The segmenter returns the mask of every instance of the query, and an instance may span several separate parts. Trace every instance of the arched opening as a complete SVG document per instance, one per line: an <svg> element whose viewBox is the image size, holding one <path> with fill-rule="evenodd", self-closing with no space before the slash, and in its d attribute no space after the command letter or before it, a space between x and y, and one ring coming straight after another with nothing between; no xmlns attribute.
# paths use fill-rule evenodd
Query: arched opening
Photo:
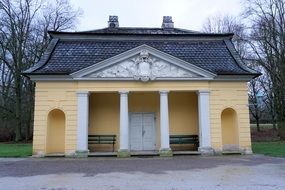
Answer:
<svg viewBox="0 0 285 190"><path fill-rule="evenodd" d="M53 109L55 110L50 111L48 115L47 128L46 150L46 153L64 153L65 145L65 116L64 112L58 109Z"/></svg>
<svg viewBox="0 0 285 190"><path fill-rule="evenodd" d="M238 128L237 116L236 111L231 108L227 108L222 111L221 118L222 136L222 140L223 150L226 151L238 150L239 148Z"/></svg>

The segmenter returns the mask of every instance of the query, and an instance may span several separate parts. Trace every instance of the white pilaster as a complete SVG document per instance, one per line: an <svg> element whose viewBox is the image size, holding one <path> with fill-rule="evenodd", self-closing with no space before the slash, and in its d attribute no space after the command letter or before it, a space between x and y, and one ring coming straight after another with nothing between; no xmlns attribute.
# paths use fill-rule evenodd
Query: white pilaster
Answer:
<svg viewBox="0 0 285 190"><path fill-rule="evenodd" d="M88 153L88 130L89 110L89 92L87 91L81 91L77 92L77 136L77 152L84 153Z"/></svg>
<svg viewBox="0 0 285 190"><path fill-rule="evenodd" d="M211 154L213 153L213 149L211 147L211 137L210 118L210 114L209 97L209 93L211 93L207 90L200 90L197 92L198 96L198 100L199 118L199 143L200 143L199 147L199 151L203 154Z"/></svg>
<svg viewBox="0 0 285 190"><path fill-rule="evenodd" d="M119 151L128 151L129 149L129 126L128 109L128 91L121 91L119 92L120 94L120 146Z"/></svg>
<svg viewBox="0 0 285 190"><path fill-rule="evenodd" d="M161 146L160 150L163 151L170 151L169 140L169 119L168 102L168 91L164 90L162 91L160 91L160 128L161 142Z"/></svg>

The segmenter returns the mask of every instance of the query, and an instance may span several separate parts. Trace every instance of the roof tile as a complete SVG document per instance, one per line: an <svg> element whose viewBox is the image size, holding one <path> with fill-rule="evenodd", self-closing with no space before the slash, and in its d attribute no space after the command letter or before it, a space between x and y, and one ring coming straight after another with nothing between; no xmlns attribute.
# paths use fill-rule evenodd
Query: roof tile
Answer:
<svg viewBox="0 0 285 190"><path fill-rule="evenodd" d="M64 73L69 74L77 71L124 52L144 44L181 59L216 74L222 73L233 74L239 73L240 74L246 74L250 72L239 66L223 40L205 41L145 41L141 40L135 41L124 40L118 41L119 40L114 41L86 40L82 41L78 40L59 40L49 59L47 64L42 64L44 65L33 72L36 73Z"/></svg>

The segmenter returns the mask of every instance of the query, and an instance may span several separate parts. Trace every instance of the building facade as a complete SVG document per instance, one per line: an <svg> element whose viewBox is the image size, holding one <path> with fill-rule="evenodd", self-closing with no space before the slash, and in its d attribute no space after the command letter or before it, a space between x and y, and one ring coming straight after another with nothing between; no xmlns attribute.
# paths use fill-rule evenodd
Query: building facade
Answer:
<svg viewBox="0 0 285 190"><path fill-rule="evenodd" d="M51 41L47 49L39 62L24 73L27 77L36 82L33 149L33 155L43 156L60 153L66 156L86 156L91 153L112 152L122 157L129 156L134 153L155 152L163 156L170 156L177 151L192 150L202 154L219 154L226 151L237 151L243 153L251 153L251 147L247 87L247 82L259 74L246 67L237 53L231 41L233 34L210 34L175 28L171 17L164 17L162 28L135 28L119 27L118 17L110 16L107 28L83 32L50 32ZM101 142L90 143L92 136L101 137ZM198 135L198 145L187 139ZM110 136L114 136L113 145L110 141ZM178 141L171 141L176 136Z"/></svg>

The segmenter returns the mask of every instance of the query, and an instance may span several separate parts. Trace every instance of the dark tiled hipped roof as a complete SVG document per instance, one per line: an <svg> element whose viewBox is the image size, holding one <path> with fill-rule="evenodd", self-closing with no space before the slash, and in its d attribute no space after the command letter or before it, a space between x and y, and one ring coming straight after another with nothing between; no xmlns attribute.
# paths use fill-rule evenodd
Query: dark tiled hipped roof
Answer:
<svg viewBox="0 0 285 190"><path fill-rule="evenodd" d="M47 64L34 72L37 73L65 73L69 74L114 56L141 45L145 44L183 60L217 74L224 73L232 74L237 73L245 74L249 72L238 66L223 41L212 41L196 42L190 41L186 42L180 41L100 41L90 40L86 41L70 40L60 40L56 46Z"/></svg>
<svg viewBox="0 0 285 190"><path fill-rule="evenodd" d="M82 32L77 32L73 33L67 32L50 32L54 37L44 56L36 65L25 72L27 74L70 74L97 63L134 48L145 44L163 52L183 60L215 74L242 75L256 75L256 73L246 68L243 64L235 50L230 39L231 34L206 34L193 31L174 28L170 29L158 28L104 28L104 29ZM155 39L156 34L161 36ZM168 39L169 35L173 39ZM103 38L99 37L104 34ZM124 35L122 38L120 35Z"/></svg>

